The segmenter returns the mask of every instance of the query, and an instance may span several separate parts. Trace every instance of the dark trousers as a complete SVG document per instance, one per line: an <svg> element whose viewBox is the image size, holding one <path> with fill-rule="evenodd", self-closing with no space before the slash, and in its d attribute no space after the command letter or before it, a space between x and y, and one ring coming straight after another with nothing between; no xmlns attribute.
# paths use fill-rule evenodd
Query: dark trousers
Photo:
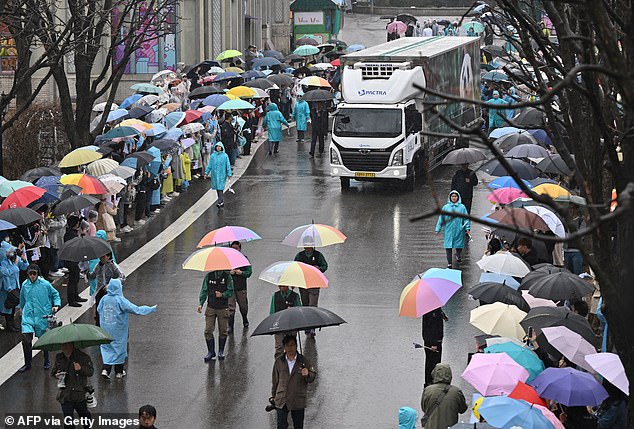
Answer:
<svg viewBox="0 0 634 429"><path fill-rule="evenodd" d="M224 203L224 191L222 190L217 190L217 204L219 204L219 205Z"/></svg>
<svg viewBox="0 0 634 429"><path fill-rule="evenodd" d="M235 165L235 161L237 156L237 148L232 147L227 149L227 154L229 158L230 162L230 165L233 166Z"/></svg>
<svg viewBox="0 0 634 429"><path fill-rule="evenodd" d="M146 208L146 199L147 193L144 191L140 191L136 194L135 205L135 220L141 220L145 216Z"/></svg>
<svg viewBox="0 0 634 429"><path fill-rule="evenodd" d="M82 401L80 402L65 402L61 405L64 416L74 416L74 412L75 410L80 417L84 417L91 418L91 413L88 411L86 401ZM74 424L68 425L64 424L64 429L71 428L75 428ZM84 423L83 428L88 428L91 426Z"/></svg>
<svg viewBox="0 0 634 429"><path fill-rule="evenodd" d="M128 215L131 210L131 205L129 204L123 204L122 216L120 224L121 229L122 228L128 225Z"/></svg>
<svg viewBox="0 0 634 429"><path fill-rule="evenodd" d="M303 140L305 136L305 130L297 130L297 140Z"/></svg>
<svg viewBox="0 0 634 429"><path fill-rule="evenodd" d="M113 365L103 364L102 369L103 370L107 371L108 374L110 374L112 368L114 365L115 373L115 374L119 374L123 373L124 369L124 364L117 364Z"/></svg>
<svg viewBox="0 0 634 429"><path fill-rule="evenodd" d="M453 263L453 249L449 248L446 249L446 254L448 265L452 265ZM463 248L456 248L456 254L458 259L461 259L462 253Z"/></svg>
<svg viewBox="0 0 634 429"><path fill-rule="evenodd" d="M32 342L34 334L32 333L22 333L22 345L24 357L25 365L30 367L32 362ZM50 362L49 357L49 351L43 351L44 355L45 363Z"/></svg>
<svg viewBox="0 0 634 429"><path fill-rule="evenodd" d="M472 199L468 199L462 198L462 203L465 207L466 208L468 213L470 214L471 210L472 203Z"/></svg>
<svg viewBox="0 0 634 429"><path fill-rule="evenodd" d="M288 429L288 415L290 411L293 422L294 429L303 429L304 415L304 409L296 410L289 411L286 405L281 409L277 408L277 429Z"/></svg>
<svg viewBox="0 0 634 429"><path fill-rule="evenodd" d="M319 152L322 153L324 152L324 148L325 134L319 130L319 128L313 125L312 130L312 135L310 153L314 155L317 140L319 140Z"/></svg>
<svg viewBox="0 0 634 429"><path fill-rule="evenodd" d="M442 354L442 343L435 344L437 347L437 351L433 351L425 348L425 376L424 385L427 386L433 383L431 373L434 368L437 364L441 362ZM430 345L425 344L426 347L430 347Z"/></svg>
<svg viewBox="0 0 634 429"><path fill-rule="evenodd" d="M67 297L68 303L76 303L79 297L78 290L78 285L80 277L80 271L79 267L77 263L69 263L67 266L69 275L67 289Z"/></svg>

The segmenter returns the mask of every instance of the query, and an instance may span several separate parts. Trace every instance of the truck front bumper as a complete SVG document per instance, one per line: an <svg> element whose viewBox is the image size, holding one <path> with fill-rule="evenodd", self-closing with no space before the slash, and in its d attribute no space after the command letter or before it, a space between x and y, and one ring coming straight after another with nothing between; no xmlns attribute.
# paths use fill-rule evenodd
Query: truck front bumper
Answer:
<svg viewBox="0 0 634 429"><path fill-rule="evenodd" d="M407 166L390 166L379 172L352 171L341 165L331 165L330 170L331 176L342 177L348 177L353 179L365 181L380 180L392 180L396 179L401 180L405 180L407 176Z"/></svg>

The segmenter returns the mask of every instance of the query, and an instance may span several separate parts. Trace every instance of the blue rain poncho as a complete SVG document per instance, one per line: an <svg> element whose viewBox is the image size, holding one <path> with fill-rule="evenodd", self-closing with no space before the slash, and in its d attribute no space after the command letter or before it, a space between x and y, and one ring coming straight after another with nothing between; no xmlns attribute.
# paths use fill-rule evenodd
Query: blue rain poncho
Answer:
<svg viewBox="0 0 634 429"><path fill-rule="evenodd" d="M7 258L7 253L12 251L15 252L15 248L9 243L3 240L0 246L0 314L12 314L12 309L4 307L6 300L9 291L19 288L19 270L25 270L28 266L28 262L20 258L17 264Z"/></svg>
<svg viewBox="0 0 634 429"><path fill-rule="evenodd" d="M232 174L229 157L225 152L224 145L219 141L215 143L213 151L209 158L208 164L205 170L205 175L211 176L211 188L215 190L224 190L226 185L226 181ZM214 149L219 145L223 150L219 152Z"/></svg>
<svg viewBox="0 0 634 429"><path fill-rule="evenodd" d="M278 142L282 141L282 124L284 124L288 127L289 125L283 115L279 110L275 103L271 103L267 108L267 113L264 119L263 124L264 128L268 130L268 140L274 142Z"/></svg>
<svg viewBox="0 0 634 429"><path fill-rule="evenodd" d="M61 301L59 293L48 281L41 277L38 277L33 283L29 278L23 282L20 293L20 302L19 306L22 310L22 323L21 325L22 333L34 333L36 337L40 337L45 332L48 327L48 321L44 316L51 314L53 306L61 307Z"/></svg>
<svg viewBox="0 0 634 429"><path fill-rule="evenodd" d="M465 243L465 235L470 229L470 221L467 219L445 215L440 215L438 219L435 231L439 233L444 226L444 248L448 249L455 248L463 248ZM468 215L466 208L461 202L461 200L459 192L452 190L449 194L447 203L441 208L445 212L453 212ZM458 195L458 200L455 204L451 202L451 195L455 193Z"/></svg>

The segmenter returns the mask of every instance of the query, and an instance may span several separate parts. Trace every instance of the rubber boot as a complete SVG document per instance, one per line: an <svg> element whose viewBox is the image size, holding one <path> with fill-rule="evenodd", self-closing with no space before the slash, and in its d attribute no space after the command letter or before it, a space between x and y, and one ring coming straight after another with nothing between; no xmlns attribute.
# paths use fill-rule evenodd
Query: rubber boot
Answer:
<svg viewBox="0 0 634 429"><path fill-rule="evenodd" d="M19 329L15 326L14 317L13 315L5 315L5 319L6 331L11 332L19 332Z"/></svg>
<svg viewBox="0 0 634 429"><path fill-rule="evenodd" d="M219 348L218 359L220 360L224 360L225 358L224 350L227 338L220 338L219 341Z"/></svg>
<svg viewBox="0 0 634 429"><path fill-rule="evenodd" d="M215 341L213 338L209 340L206 339L206 341L208 352L206 356L204 358L204 362L207 363L212 360L215 360L216 355L215 352Z"/></svg>
<svg viewBox="0 0 634 429"><path fill-rule="evenodd" d="M233 334L234 328L235 318L235 314L231 314L228 320L228 331L227 329L228 334Z"/></svg>
<svg viewBox="0 0 634 429"><path fill-rule="evenodd" d="M247 317L246 316L242 316L243 324L243 326L245 329L249 327L249 322Z"/></svg>
<svg viewBox="0 0 634 429"><path fill-rule="evenodd" d="M44 364L43 368L48 371L51 367L50 359L48 351L44 351Z"/></svg>
<svg viewBox="0 0 634 429"><path fill-rule="evenodd" d="M32 357L32 350L30 346L30 342L28 345L23 340L22 344L25 364L18 371L18 372L23 373L30 370L31 369Z"/></svg>

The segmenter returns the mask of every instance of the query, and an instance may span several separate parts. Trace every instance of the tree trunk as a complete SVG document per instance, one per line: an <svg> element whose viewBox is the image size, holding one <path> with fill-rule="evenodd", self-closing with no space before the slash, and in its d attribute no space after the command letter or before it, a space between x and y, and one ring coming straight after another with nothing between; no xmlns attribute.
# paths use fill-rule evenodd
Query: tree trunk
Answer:
<svg viewBox="0 0 634 429"><path fill-rule="evenodd" d="M18 65L16 71L15 81L21 81L21 83L16 89L16 104L19 109L29 102L32 95L32 85L30 65L32 54L31 48L32 44L32 37L15 37L16 45L17 57Z"/></svg>

